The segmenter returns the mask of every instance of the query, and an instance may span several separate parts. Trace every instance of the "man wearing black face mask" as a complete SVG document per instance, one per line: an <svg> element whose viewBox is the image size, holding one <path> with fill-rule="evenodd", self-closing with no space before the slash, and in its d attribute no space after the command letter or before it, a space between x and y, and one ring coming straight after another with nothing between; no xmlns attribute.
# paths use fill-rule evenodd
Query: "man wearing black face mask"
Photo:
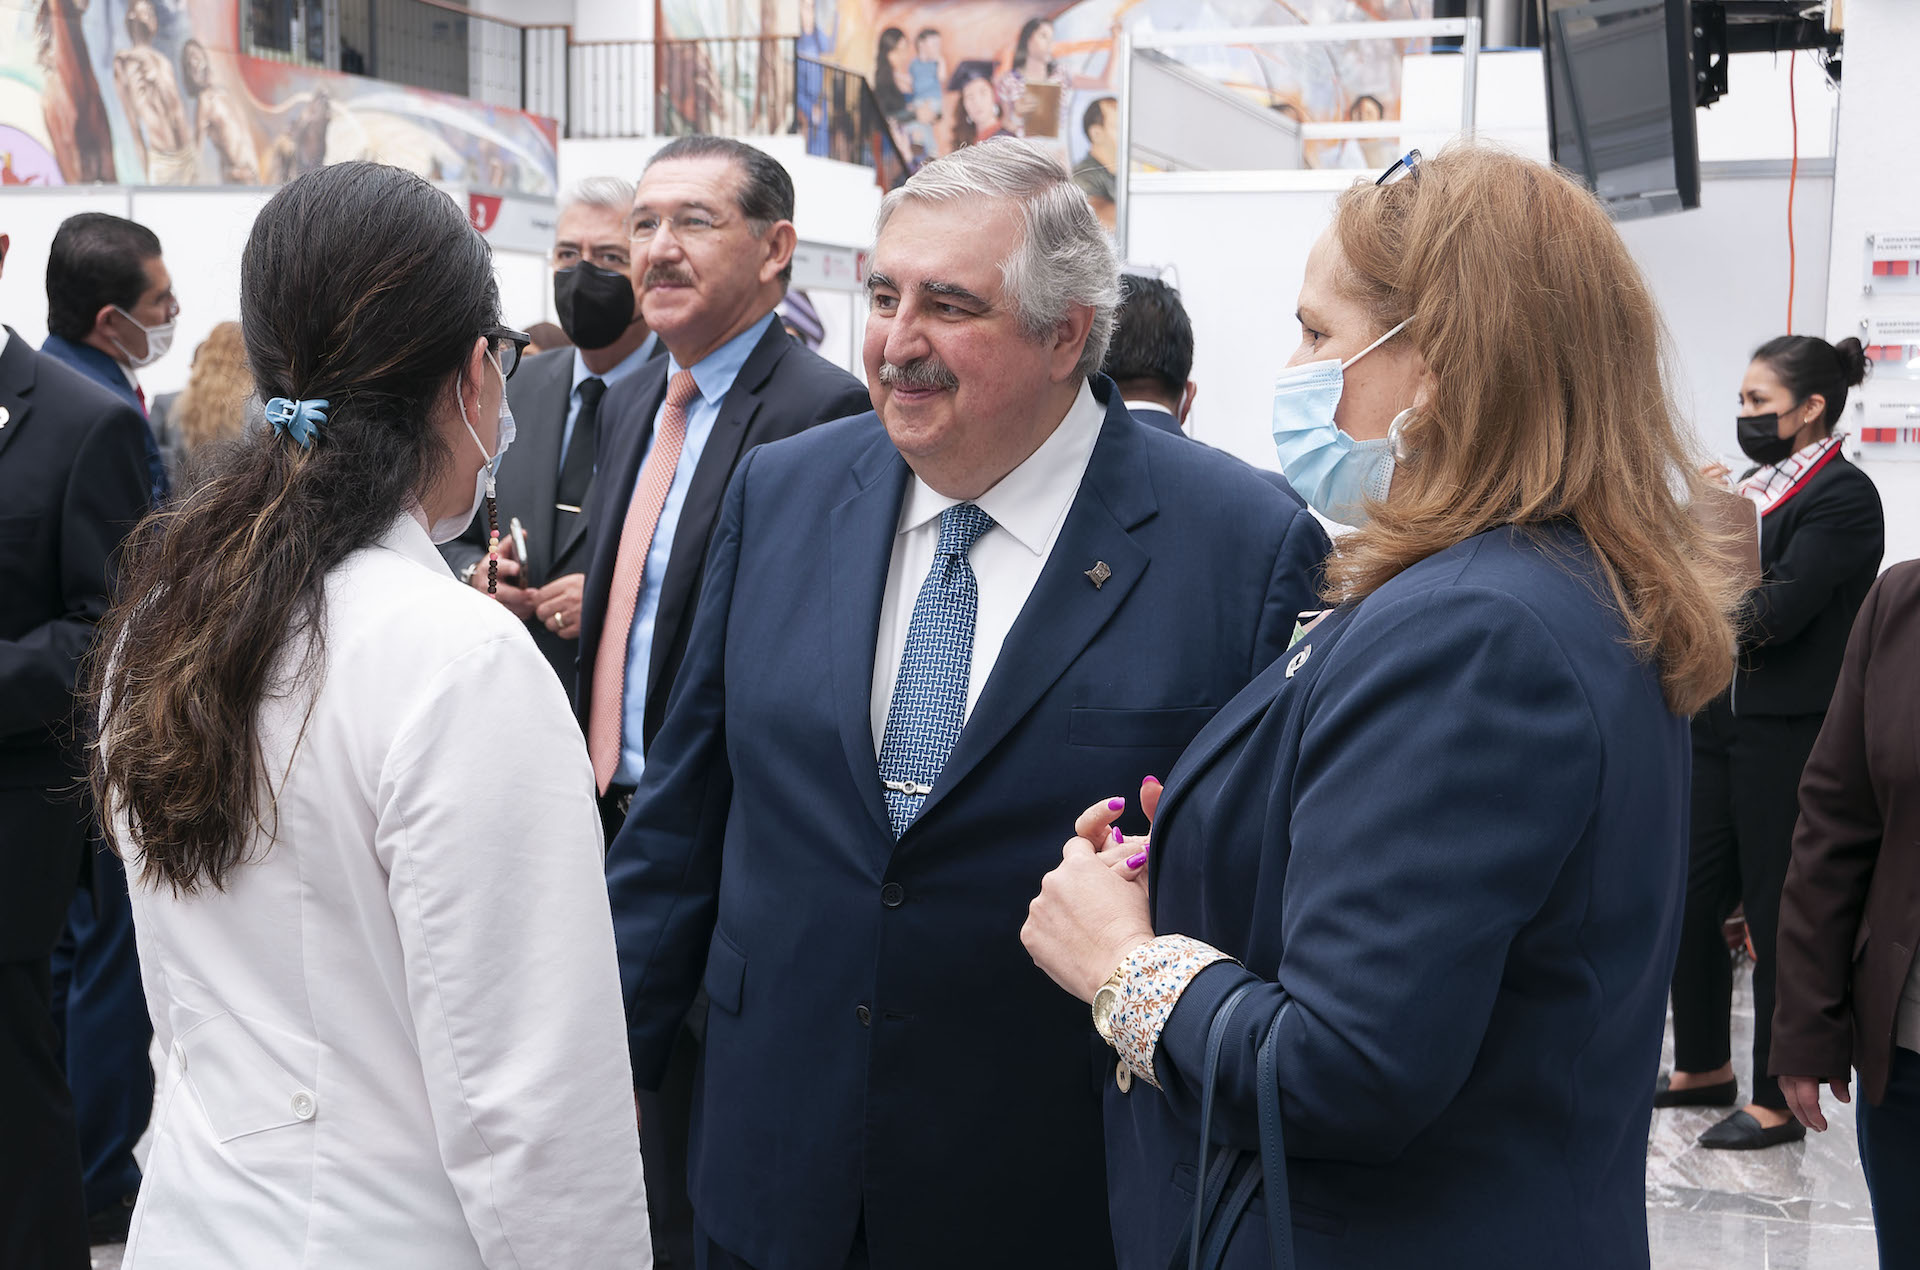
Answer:
<svg viewBox="0 0 1920 1270"><path fill-rule="evenodd" d="M592 485L601 400L607 390L663 351L640 315L638 288L633 280L627 222L634 194L632 183L611 176L586 179L562 194L553 253L555 309L562 327L575 346L529 358L508 384L508 402L516 422L516 440L496 479L502 552L496 598L523 620L572 697L575 689L580 607L588 537L588 495ZM451 567L471 584L484 591L488 526L482 513L461 536L440 548ZM515 519L526 530L526 559L520 560L510 528Z"/></svg>

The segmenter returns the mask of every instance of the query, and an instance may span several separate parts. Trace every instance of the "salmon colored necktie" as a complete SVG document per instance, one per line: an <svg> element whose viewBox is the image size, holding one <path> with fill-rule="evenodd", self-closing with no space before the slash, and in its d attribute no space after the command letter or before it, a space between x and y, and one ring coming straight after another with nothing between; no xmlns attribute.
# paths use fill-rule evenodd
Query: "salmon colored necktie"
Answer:
<svg viewBox="0 0 1920 1270"><path fill-rule="evenodd" d="M629 639L645 574L647 559L679 461L687 430L686 408L699 393L690 370L680 370L670 381L651 447L646 457L622 529L603 627L592 670L588 734L588 747L599 792L605 794L620 763L623 746L624 705Z"/></svg>

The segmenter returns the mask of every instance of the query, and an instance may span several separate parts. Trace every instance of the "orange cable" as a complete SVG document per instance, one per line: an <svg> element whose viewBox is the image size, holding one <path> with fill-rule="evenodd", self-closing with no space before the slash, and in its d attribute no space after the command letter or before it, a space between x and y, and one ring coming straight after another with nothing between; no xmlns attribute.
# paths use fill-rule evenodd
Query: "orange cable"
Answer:
<svg viewBox="0 0 1920 1270"><path fill-rule="evenodd" d="M1789 251L1788 310L1786 333L1792 333L1794 297L1797 268L1793 225L1794 197L1797 180L1798 151L1797 130L1797 109L1794 76L1797 54L1796 50L1790 53L1789 82L1789 99L1792 134L1792 159L1790 169L1789 194L1787 212L1787 231Z"/></svg>

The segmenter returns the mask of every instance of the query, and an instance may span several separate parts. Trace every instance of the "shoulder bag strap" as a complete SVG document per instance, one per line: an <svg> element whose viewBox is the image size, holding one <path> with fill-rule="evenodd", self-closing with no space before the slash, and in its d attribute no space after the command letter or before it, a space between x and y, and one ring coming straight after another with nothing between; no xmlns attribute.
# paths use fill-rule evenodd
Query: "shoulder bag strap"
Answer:
<svg viewBox="0 0 1920 1270"><path fill-rule="evenodd" d="M1292 1005L1289 998L1276 1016L1259 1051L1257 1068L1261 1165L1263 1173L1267 1232L1272 1270L1293 1270L1294 1265L1287 1166L1281 1117L1281 1095L1276 1072L1276 1050L1280 1028Z"/></svg>
<svg viewBox="0 0 1920 1270"><path fill-rule="evenodd" d="M1210 1023L1206 1051L1204 1080L1202 1092L1198 1165L1195 1177L1195 1206L1189 1237L1188 1270L1200 1270L1201 1247L1211 1213L1218 1204L1237 1152L1227 1151L1213 1177L1209 1177L1208 1160L1211 1149L1211 1119L1220 1055L1236 1008L1255 985L1249 982L1236 989L1221 1004Z"/></svg>

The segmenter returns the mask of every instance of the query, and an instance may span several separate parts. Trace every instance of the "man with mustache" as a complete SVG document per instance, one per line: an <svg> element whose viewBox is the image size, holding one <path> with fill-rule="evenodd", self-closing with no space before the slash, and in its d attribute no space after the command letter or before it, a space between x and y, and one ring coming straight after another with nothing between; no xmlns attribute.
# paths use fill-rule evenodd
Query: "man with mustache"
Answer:
<svg viewBox="0 0 1920 1270"><path fill-rule="evenodd" d="M1136 859L1147 822L1129 796L1169 768L1208 718L1285 650L1308 585L1289 539L1309 517L1239 460L1136 422L1101 366L1119 294L1115 254L1085 198L1047 150L999 138L933 161L885 199L880 216L864 350L874 409L748 454L727 489L689 654L608 869L636 1080L646 1087L669 1067L675 1031L698 988L710 997L694 1132L693 1204L704 1265L778 1270L1111 1267L1100 1103L1117 1070L1085 1012L1033 967L1018 937L1031 898L1089 803L1127 795L1116 863Z"/></svg>
<svg viewBox="0 0 1920 1270"><path fill-rule="evenodd" d="M624 819L687 650L713 528L727 482L745 454L756 446L868 408L868 395L858 380L791 338L774 312L787 290L796 238L792 178L776 160L745 142L691 135L669 143L651 158L635 191L629 227L632 268L642 276L641 314L668 354L608 388L602 401L590 500L586 579L580 597L577 709L587 737L609 839ZM697 1035L683 1024L691 994L674 1021L667 1050L640 1100L642 1140L657 1265L693 1265L686 1191L686 1138Z"/></svg>

